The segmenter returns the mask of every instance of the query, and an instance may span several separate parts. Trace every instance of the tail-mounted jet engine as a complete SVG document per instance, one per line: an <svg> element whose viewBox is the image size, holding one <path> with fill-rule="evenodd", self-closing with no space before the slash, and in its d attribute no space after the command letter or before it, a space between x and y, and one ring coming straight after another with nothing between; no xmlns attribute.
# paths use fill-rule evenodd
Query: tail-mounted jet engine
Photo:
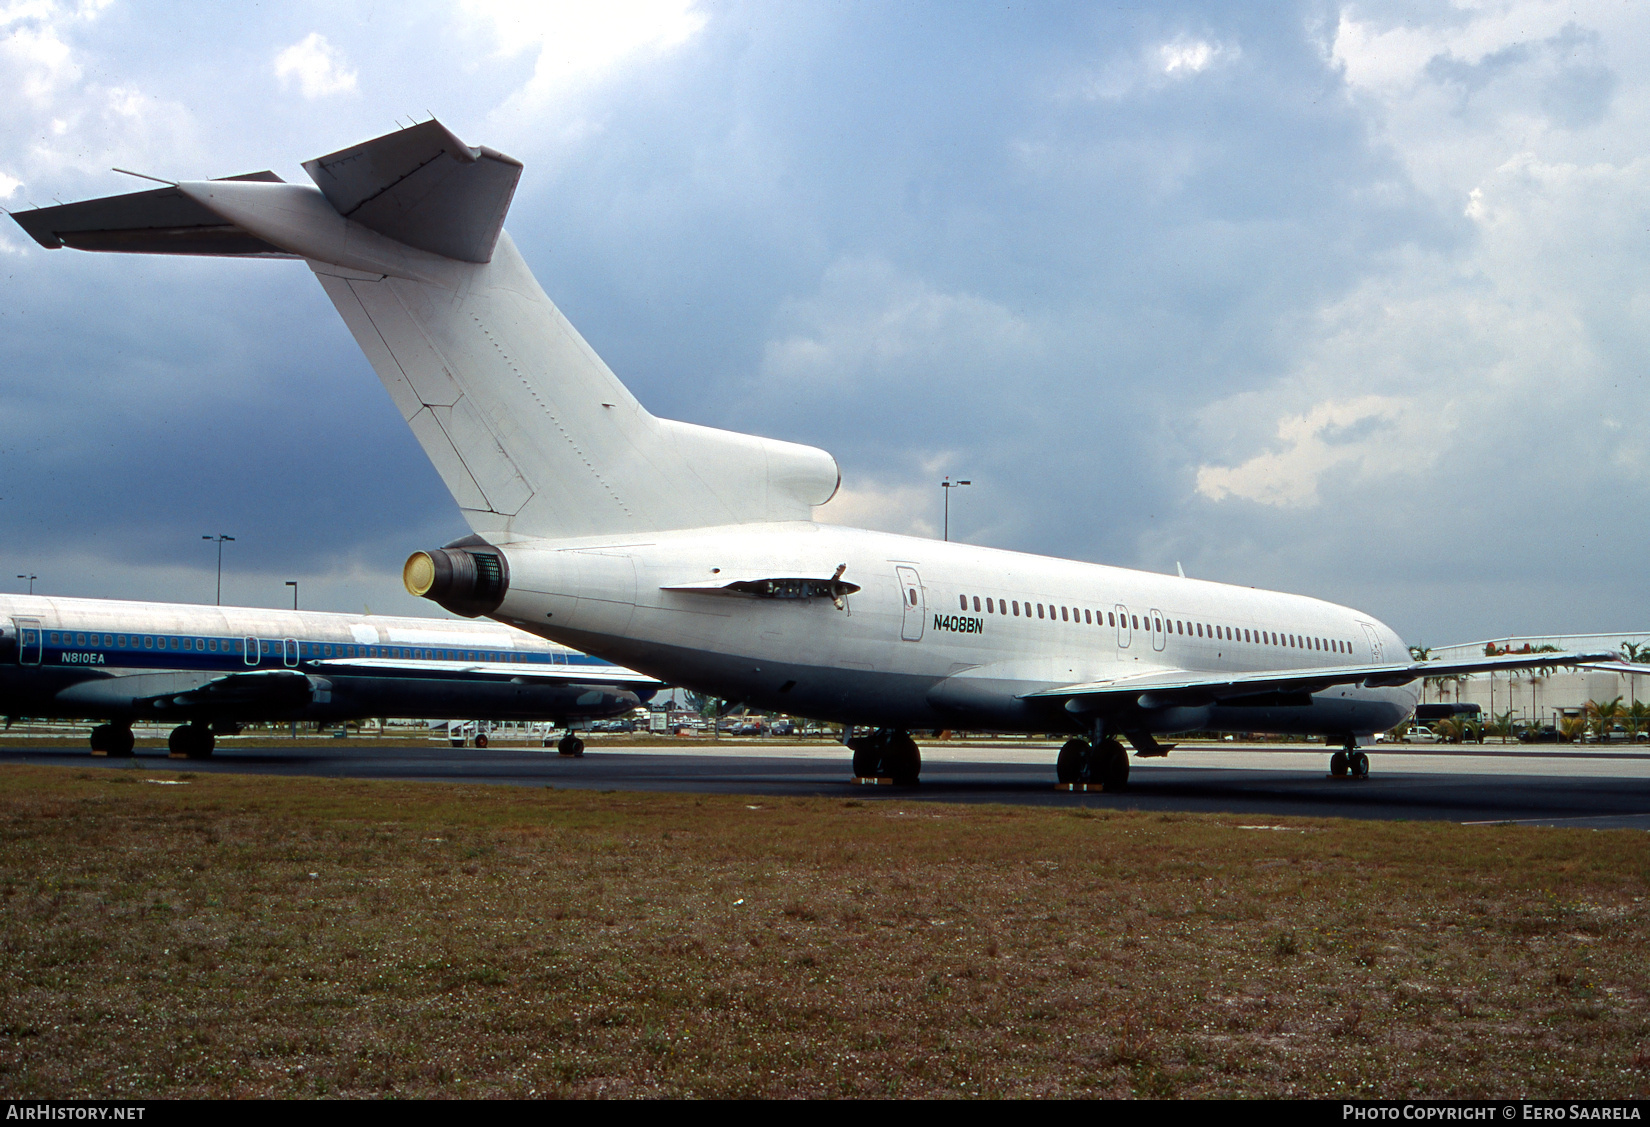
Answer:
<svg viewBox="0 0 1650 1127"><path fill-rule="evenodd" d="M468 617L476 617L495 611L502 603L509 588L509 566L502 551L478 537L470 536L441 549L415 552L404 565L403 578L406 589L413 595L429 599L453 613Z"/></svg>

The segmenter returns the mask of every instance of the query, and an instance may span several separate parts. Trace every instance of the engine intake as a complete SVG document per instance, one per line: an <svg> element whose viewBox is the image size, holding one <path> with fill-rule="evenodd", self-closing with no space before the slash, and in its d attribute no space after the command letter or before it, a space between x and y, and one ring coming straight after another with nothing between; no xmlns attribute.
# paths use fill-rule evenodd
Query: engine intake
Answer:
<svg viewBox="0 0 1650 1127"><path fill-rule="evenodd" d="M414 595L432 600L449 611L467 617L475 617L491 613L502 604L509 587L509 567L503 552L480 541L476 546L465 547L451 546L446 548L415 552L404 565L403 579L406 589Z"/></svg>

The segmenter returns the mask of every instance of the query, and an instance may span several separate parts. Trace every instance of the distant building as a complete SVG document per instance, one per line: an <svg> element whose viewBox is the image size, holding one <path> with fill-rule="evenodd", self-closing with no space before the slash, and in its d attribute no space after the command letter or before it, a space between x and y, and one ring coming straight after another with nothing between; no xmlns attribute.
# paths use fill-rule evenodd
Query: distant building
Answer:
<svg viewBox="0 0 1650 1127"><path fill-rule="evenodd" d="M1590 700L1607 701L1620 696L1624 703L1650 699L1650 664L1645 664L1643 676L1604 672L1523 670L1502 674L1482 674L1425 685L1423 702L1471 703L1479 705L1486 717L1512 711L1514 719L1552 725L1557 715L1574 715ZM1485 655L1492 644L1496 652L1523 652L1527 645L1534 652L1547 645L1562 651L1622 653L1627 645L1650 649L1650 631L1633 633L1511 637L1433 648L1429 656L1434 660L1464 660Z"/></svg>

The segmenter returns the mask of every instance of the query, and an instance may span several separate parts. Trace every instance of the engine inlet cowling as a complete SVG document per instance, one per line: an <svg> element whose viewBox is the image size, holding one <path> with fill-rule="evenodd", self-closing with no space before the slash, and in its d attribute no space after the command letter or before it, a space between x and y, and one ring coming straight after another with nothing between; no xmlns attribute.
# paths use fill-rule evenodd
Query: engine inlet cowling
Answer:
<svg viewBox="0 0 1650 1127"><path fill-rule="evenodd" d="M509 569L504 553L489 545L485 547L465 548L453 547L415 552L404 565L403 579L406 589L414 595L432 600L453 613L469 617L489 614L501 605L509 587Z"/></svg>

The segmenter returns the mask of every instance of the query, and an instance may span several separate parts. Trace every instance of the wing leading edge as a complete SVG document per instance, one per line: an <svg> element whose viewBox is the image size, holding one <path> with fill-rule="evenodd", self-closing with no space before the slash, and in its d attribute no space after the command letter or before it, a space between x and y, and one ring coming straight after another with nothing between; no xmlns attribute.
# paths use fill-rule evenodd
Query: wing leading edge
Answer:
<svg viewBox="0 0 1650 1127"><path fill-rule="evenodd" d="M1024 695L1024 699L1065 699L1068 711L1085 712L1112 702L1149 708L1211 704L1264 696L1309 695L1337 685L1355 685L1369 688L1398 686L1421 678L1442 677L1516 669L1589 665L1618 658L1617 654L1547 653L1536 655L1513 655L1454 662L1409 662L1231 673L1213 673L1183 670L1159 670L1132 676L1053 687Z"/></svg>

